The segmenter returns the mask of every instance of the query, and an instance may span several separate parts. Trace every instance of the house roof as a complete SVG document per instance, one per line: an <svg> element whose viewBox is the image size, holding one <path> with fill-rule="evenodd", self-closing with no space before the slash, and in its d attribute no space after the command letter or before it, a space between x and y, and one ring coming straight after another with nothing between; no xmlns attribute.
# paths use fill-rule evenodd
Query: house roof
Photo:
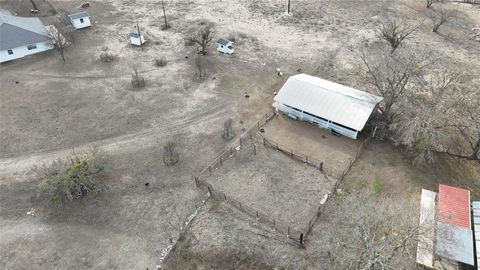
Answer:
<svg viewBox="0 0 480 270"><path fill-rule="evenodd" d="M13 16L5 12L0 12L0 50L5 50L27 45L39 42L42 42L50 40L48 32L39 18L34 17L30 18Z"/></svg>
<svg viewBox="0 0 480 270"><path fill-rule="evenodd" d="M139 38L139 36L140 36L138 32L133 32L129 33L129 36L135 38Z"/></svg>
<svg viewBox="0 0 480 270"><path fill-rule="evenodd" d="M278 102L301 110L320 117L327 119L356 130L361 131L371 114L377 103L383 100L384 98L371 94L349 87L306 74L299 74L290 77L279 91L274 100Z"/></svg>
<svg viewBox="0 0 480 270"><path fill-rule="evenodd" d="M470 197L470 191L463 189L440 184L439 187L438 218L439 222L440 222L457 226L462 227L467 229L471 229Z"/></svg>
<svg viewBox="0 0 480 270"><path fill-rule="evenodd" d="M474 252L472 231L466 228L440 222L437 222L437 231L436 254L449 259L474 266Z"/></svg>
<svg viewBox="0 0 480 270"><path fill-rule="evenodd" d="M221 38L216 42L222 45L229 45L227 44L231 43L231 41L227 39L223 38Z"/></svg>
<svg viewBox="0 0 480 270"><path fill-rule="evenodd" d="M72 20L81 18L90 17L89 13L85 11L81 11L76 13L74 13L67 16Z"/></svg>

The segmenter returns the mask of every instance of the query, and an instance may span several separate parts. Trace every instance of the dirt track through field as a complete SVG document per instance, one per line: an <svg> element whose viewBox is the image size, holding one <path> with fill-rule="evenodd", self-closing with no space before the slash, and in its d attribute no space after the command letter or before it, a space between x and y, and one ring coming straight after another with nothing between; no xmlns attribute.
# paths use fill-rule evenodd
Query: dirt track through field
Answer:
<svg viewBox="0 0 480 270"><path fill-rule="evenodd" d="M89 143L77 147L36 153L26 155L12 158L0 159L0 176L5 177L15 175L15 179L23 179L18 174L27 172L36 166L48 162L67 157L75 148L75 152L82 152L94 147L98 147L98 149L106 153L114 153L120 151L129 152L127 151L148 147L158 143L158 139L170 135L194 125L206 122L225 115L229 109L225 104L220 104L207 110L196 114L192 114L192 117L175 121L165 126L146 129L139 132L134 133Z"/></svg>

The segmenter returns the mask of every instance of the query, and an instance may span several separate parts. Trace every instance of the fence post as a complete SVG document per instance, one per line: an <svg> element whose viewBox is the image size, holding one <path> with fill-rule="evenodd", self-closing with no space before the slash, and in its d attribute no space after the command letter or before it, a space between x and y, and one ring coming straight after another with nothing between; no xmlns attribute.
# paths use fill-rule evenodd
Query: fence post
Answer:
<svg viewBox="0 0 480 270"><path fill-rule="evenodd" d="M266 145L266 142L264 137L263 140L263 144Z"/></svg>
<svg viewBox="0 0 480 270"><path fill-rule="evenodd" d="M291 228L287 227L287 238L289 235L290 229Z"/></svg>
<svg viewBox="0 0 480 270"><path fill-rule="evenodd" d="M230 149L230 155L233 155L233 150L231 146Z"/></svg>
<svg viewBox="0 0 480 270"><path fill-rule="evenodd" d="M195 179L195 183L197 188L199 187L198 177L193 178Z"/></svg>
<svg viewBox="0 0 480 270"><path fill-rule="evenodd" d="M273 223L274 231L276 228L275 223L275 219L273 219Z"/></svg>
<svg viewBox="0 0 480 270"><path fill-rule="evenodd" d="M210 176L212 175L211 168L211 166L208 167Z"/></svg>
<svg viewBox="0 0 480 270"><path fill-rule="evenodd" d="M256 219L258 220L259 219L258 212L257 210L256 212Z"/></svg>
<svg viewBox="0 0 480 270"><path fill-rule="evenodd" d="M223 160L221 159L223 159L221 155L220 158L220 165L223 166Z"/></svg>
<svg viewBox="0 0 480 270"><path fill-rule="evenodd" d="M261 122L257 121L257 129L260 129L260 123Z"/></svg>
<svg viewBox="0 0 480 270"><path fill-rule="evenodd" d="M242 205L240 201L239 204L239 205L242 210Z"/></svg>
<svg viewBox="0 0 480 270"><path fill-rule="evenodd" d="M303 233L301 233L300 236L300 244L303 245Z"/></svg>
<svg viewBox="0 0 480 270"><path fill-rule="evenodd" d="M306 160L307 165L308 163L308 156L306 156L305 158Z"/></svg>
<svg viewBox="0 0 480 270"><path fill-rule="evenodd" d="M209 185L207 186L209 193L213 195L211 188L211 186Z"/></svg>
<svg viewBox="0 0 480 270"><path fill-rule="evenodd" d="M311 227L312 219L311 221L310 219L308 228L310 229Z"/></svg>
<svg viewBox="0 0 480 270"><path fill-rule="evenodd" d="M320 171L323 171L323 162L321 162L319 167Z"/></svg>
<svg viewBox="0 0 480 270"><path fill-rule="evenodd" d="M224 199L226 202L227 199L226 194L222 194L224 195Z"/></svg>
<svg viewBox="0 0 480 270"><path fill-rule="evenodd" d="M255 144L253 145L254 155L256 155L256 145Z"/></svg>

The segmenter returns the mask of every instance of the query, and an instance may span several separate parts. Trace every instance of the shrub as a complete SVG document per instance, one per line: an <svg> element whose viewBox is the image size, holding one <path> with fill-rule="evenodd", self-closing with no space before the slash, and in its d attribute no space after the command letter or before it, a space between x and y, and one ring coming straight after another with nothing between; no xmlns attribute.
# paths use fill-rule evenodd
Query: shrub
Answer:
<svg viewBox="0 0 480 270"><path fill-rule="evenodd" d="M105 63L114 61L114 57L113 54L110 53L107 47L105 47L102 49L102 53L100 55L100 59L102 63Z"/></svg>
<svg viewBox="0 0 480 270"><path fill-rule="evenodd" d="M159 58L155 59L155 62L156 66L160 67L164 67L166 66L168 62L166 58L164 57Z"/></svg>
<svg viewBox="0 0 480 270"><path fill-rule="evenodd" d="M145 85L145 81L143 77L143 76L140 75L137 68L135 67L133 67L133 72L131 80L132 87L135 88L143 88Z"/></svg>
<svg viewBox="0 0 480 270"><path fill-rule="evenodd" d="M168 142L163 146L164 150L163 159L165 165L168 166L172 166L176 164L179 160L179 154L175 149L175 144L172 142Z"/></svg>
<svg viewBox="0 0 480 270"><path fill-rule="evenodd" d="M80 199L91 193L96 193L102 190L104 185L99 183L103 175L104 168L101 162L93 152L82 156L78 156L74 154L66 160L58 160L47 166L37 169L37 177L40 181L38 188L38 197L50 203L58 205L62 205L68 201L72 201L76 199Z"/></svg>
<svg viewBox="0 0 480 270"><path fill-rule="evenodd" d="M229 118L229 119L225 121L223 127L222 132L221 134L223 138L229 140L233 138L234 138L235 134L232 124L232 119Z"/></svg>

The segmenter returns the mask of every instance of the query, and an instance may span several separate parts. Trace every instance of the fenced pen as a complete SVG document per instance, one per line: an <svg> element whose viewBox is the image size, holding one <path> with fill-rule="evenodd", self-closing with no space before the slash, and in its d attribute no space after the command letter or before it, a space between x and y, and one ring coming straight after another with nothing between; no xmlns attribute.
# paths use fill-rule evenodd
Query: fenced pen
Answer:
<svg viewBox="0 0 480 270"><path fill-rule="evenodd" d="M229 203L245 213L290 239L295 243L301 246L303 245L307 237L311 232L314 225L319 217L326 202L330 196L334 195L339 185L351 167L359 156L370 140L370 136L362 142L355 155L349 162L347 166L343 171L328 164L323 161L306 155L279 143L261 136L260 145L263 141L265 147L272 148L300 161L316 168L324 174L329 175L336 179L332 188L328 190L328 194L322 199L312 218L308 219L308 225L306 221L300 228L296 228L277 219L243 202L239 199L229 195L220 190L206 180L213 175L213 171L223 166L225 162L233 158L242 145L247 140L252 139L253 135L261 134L260 130L270 120L276 116L275 111L270 112L265 117L258 121L241 135L228 147L221 153L196 176L194 178L197 187L207 189L213 198Z"/></svg>

